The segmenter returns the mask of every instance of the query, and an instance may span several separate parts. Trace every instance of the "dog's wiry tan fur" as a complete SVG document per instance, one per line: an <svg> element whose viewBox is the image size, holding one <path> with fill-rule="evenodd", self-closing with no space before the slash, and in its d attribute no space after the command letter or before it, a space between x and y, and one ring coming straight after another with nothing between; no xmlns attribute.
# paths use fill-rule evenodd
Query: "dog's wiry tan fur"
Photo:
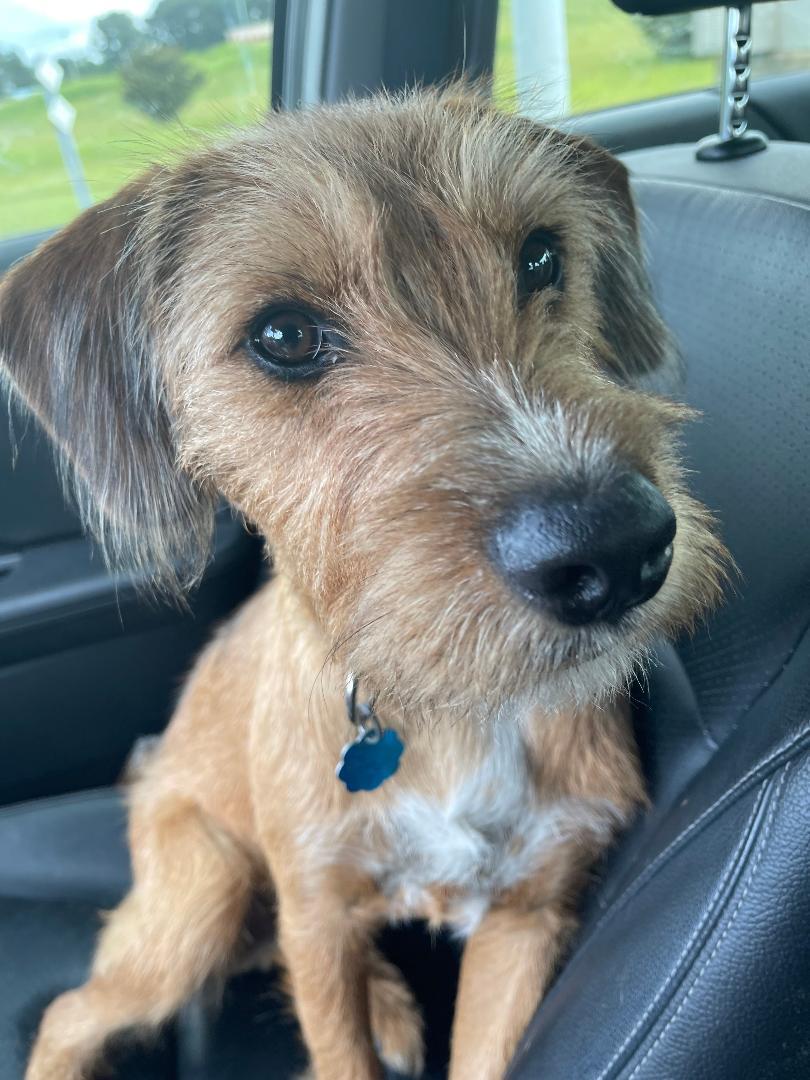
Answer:
<svg viewBox="0 0 810 1080"><path fill-rule="evenodd" d="M85 518L111 555L179 593L198 577L208 557L214 503L221 493L266 535L275 576L218 634L196 665L162 745L131 790L132 892L106 922L88 984L57 999L47 1011L30 1062L28 1080L80 1080L119 1030L160 1024L209 977L237 962L248 910L257 892L275 896L279 948L314 1069L319 1080L360 1080L380 1076L379 1057L417 1076L422 1060L421 1022L408 988L372 944L383 922L411 916L450 926L466 939L453 1035L453 1080L500 1076L560 957L586 870L644 798L622 691L654 637L688 625L718 594L720 549L705 511L685 493L677 460L677 429L686 411L638 388L675 367L670 341L651 303L625 171L594 145L491 110L457 92L425 92L272 118L246 134L149 174L83 215L9 275L0 294L0 355L11 384L58 444ZM673 565L659 594L612 626L562 627L513 595L489 564L485 538L501 508L525 488L584 480L597 485L627 465L655 482L678 515ZM337 321L350 345L346 356L314 382L284 383L263 372L241 346L252 318L276 298L304 304ZM375 792L348 794L333 774L342 746L352 735L340 693L348 670L407 744L399 772ZM525 234L540 226L562 237L565 289L517 308L514 263Z"/></svg>

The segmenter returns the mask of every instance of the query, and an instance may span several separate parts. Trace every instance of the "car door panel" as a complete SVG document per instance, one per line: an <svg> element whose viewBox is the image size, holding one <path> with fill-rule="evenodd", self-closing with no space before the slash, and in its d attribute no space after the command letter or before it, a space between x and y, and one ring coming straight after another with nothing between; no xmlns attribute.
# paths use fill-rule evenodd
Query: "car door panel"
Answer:
<svg viewBox="0 0 810 1080"><path fill-rule="evenodd" d="M215 559L186 610L143 598L129 577L110 575L85 537L62 539L23 549L0 583L0 804L114 783L136 738L159 731L168 719L184 676L215 625L254 589L260 567L260 544L227 511L218 520Z"/></svg>

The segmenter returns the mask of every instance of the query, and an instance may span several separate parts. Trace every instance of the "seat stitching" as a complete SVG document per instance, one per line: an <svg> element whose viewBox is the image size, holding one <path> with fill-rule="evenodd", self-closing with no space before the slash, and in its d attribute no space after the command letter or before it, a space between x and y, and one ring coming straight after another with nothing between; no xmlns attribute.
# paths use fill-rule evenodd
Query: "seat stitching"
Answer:
<svg viewBox="0 0 810 1080"><path fill-rule="evenodd" d="M810 619L802 627L792 644L784 654L780 666L772 671L767 681L759 690L734 721L732 730L737 730L742 722L780 678L797 653L803 646L806 638L810 633Z"/></svg>
<svg viewBox="0 0 810 1080"><path fill-rule="evenodd" d="M713 913L714 908L737 865L738 860L747 840L764 798L765 790L764 785L758 793L751 811L740 833L740 837L721 878L710 898L702 915L670 971L668 976L621 1045L595 1080L604 1080L642 1027L676 976L681 966L696 942Z"/></svg>
<svg viewBox="0 0 810 1080"><path fill-rule="evenodd" d="M608 909L600 918L588 934L588 940L597 933L599 929L624 907L627 902L645 885L668 857L696 830L715 812L723 809L746 784L760 772L765 770L778 759L789 755L810 737L810 724L801 730L788 744L775 750L741 777L668 844L653 860L638 877L633 880L619 897L609 905Z"/></svg>
<svg viewBox="0 0 810 1080"><path fill-rule="evenodd" d="M633 1080L683 1010L706 971L728 935L740 912L756 875L766 849L769 836L784 784L792 762L788 762L783 771L773 797L757 852L748 875L745 885L737 903L721 934L694 979L689 989L682 999L676 1010L663 1027L626 1080Z"/></svg>

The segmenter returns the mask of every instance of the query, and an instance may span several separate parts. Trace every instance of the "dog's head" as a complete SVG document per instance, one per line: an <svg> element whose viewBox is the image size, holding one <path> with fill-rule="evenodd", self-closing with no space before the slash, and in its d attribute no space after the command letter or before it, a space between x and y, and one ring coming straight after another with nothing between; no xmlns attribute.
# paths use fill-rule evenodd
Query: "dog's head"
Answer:
<svg viewBox="0 0 810 1080"><path fill-rule="evenodd" d="M718 549L705 512L682 490L675 435L684 410L638 388L675 365L670 340L651 302L625 170L596 146L453 95L430 92L273 117L249 133L150 174L88 211L9 275L0 295L0 355L13 385L63 450L87 522L113 558L145 568L169 589L182 590L199 575L208 553L214 502L222 493L267 535L276 565L308 599L341 658L373 687L412 701L500 704L517 693L559 702L602 693L620 684L654 635L684 626L718 595Z"/></svg>

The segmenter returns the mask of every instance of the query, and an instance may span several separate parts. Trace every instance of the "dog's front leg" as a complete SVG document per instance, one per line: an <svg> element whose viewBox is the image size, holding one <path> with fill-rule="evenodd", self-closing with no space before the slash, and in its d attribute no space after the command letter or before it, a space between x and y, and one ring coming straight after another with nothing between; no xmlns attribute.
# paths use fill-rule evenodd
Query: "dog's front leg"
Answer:
<svg viewBox="0 0 810 1080"><path fill-rule="evenodd" d="M453 1027L450 1080L500 1080L504 1075L516 1046L552 975L560 952L573 923L560 906L550 903L537 908L526 910L503 907L491 910L467 942L463 956Z"/></svg>
<svg viewBox="0 0 810 1080"><path fill-rule="evenodd" d="M368 987L368 968L371 946L368 928L353 914L345 896L327 880L311 879L304 885L298 876L275 874L279 905L278 920L279 942L288 971L297 1014L310 1055L314 1076L319 1080L378 1080L382 1075L371 1032Z"/></svg>

